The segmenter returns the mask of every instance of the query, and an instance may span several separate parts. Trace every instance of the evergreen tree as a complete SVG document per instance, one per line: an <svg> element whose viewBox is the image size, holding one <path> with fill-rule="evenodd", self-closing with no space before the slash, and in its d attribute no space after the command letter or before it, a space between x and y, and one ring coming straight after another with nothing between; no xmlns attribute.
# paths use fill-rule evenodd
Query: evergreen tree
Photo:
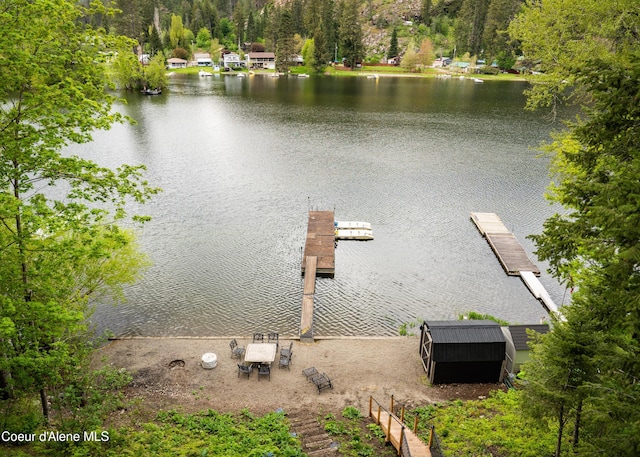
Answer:
<svg viewBox="0 0 640 457"><path fill-rule="evenodd" d="M236 34L239 43L244 42L245 36L245 16L243 7L240 1L236 3L233 15L233 21L235 26Z"/></svg>
<svg viewBox="0 0 640 457"><path fill-rule="evenodd" d="M485 22L490 0L464 0L457 16L455 33L456 35L456 45L460 55L467 52L471 55L479 55L482 49L483 44L482 40Z"/></svg>
<svg viewBox="0 0 640 457"><path fill-rule="evenodd" d="M330 54L327 49L326 44L325 35L321 27L318 27L314 34L314 62L313 69L318 73L324 69L331 58Z"/></svg>
<svg viewBox="0 0 640 457"><path fill-rule="evenodd" d="M488 9L482 37L482 46L486 54L491 60L501 55L513 56L515 51L512 46L511 41L507 32L508 25L522 6L523 0L492 0Z"/></svg>
<svg viewBox="0 0 640 457"><path fill-rule="evenodd" d="M427 26L429 26L431 22L431 14L432 0L422 0L420 12L420 16L421 22Z"/></svg>
<svg viewBox="0 0 640 457"><path fill-rule="evenodd" d="M277 71L287 73L290 67L293 63L293 59L295 55L295 36L293 20L291 13L288 9L284 9L281 14L279 20L276 45L276 61L275 63Z"/></svg>
<svg viewBox="0 0 640 457"><path fill-rule="evenodd" d="M323 32L325 43L325 47L330 59L337 60L337 50L338 46L337 29L337 23L335 19L335 7L334 0L323 0L321 14L321 20L322 24L321 27Z"/></svg>
<svg viewBox="0 0 640 457"><path fill-rule="evenodd" d="M162 43L159 35L157 30L156 30L155 26L151 25L150 28L151 30L149 36L149 43L150 51L151 55L155 55L157 52L162 50Z"/></svg>
<svg viewBox="0 0 640 457"><path fill-rule="evenodd" d="M358 62L362 61L364 57L364 45L362 40L363 36L362 27L360 23L359 6L358 0L347 0L341 3L340 11L341 10L339 26L339 32L340 48L348 66L353 70Z"/></svg>
<svg viewBox="0 0 640 457"><path fill-rule="evenodd" d="M586 116L568 124L565 132L558 134L546 148L551 155L554 180L549 198L565 209L545 221L542 234L533 237L539 258L549 262L551 274L575 289L571 306L562 308L567 321L557 328L582 329L590 338L590 346L577 354L566 351L567 361L547 359L545 371L560 371L569 364L579 369L581 396L566 404L575 410L573 447L575 455L635 456L640 448L640 395L640 228L639 200L640 190L640 73L640 52L637 39L640 26L640 4L634 0L607 3L596 0L543 1L528 5L510 25L510 31L530 58L540 61L545 73L530 94L531 105L552 104L565 94L579 94L589 101L584 108ZM573 345L580 337L573 332L568 336L560 333L564 344ZM563 384L548 385L550 395L562 395ZM529 403L544 400L532 389ZM550 346L541 350L550 354L554 349Z"/></svg>
<svg viewBox="0 0 640 457"><path fill-rule="evenodd" d="M387 58L390 59L391 58L398 57L398 46L397 29L398 28L394 27L392 33L390 41L389 49L387 54Z"/></svg>

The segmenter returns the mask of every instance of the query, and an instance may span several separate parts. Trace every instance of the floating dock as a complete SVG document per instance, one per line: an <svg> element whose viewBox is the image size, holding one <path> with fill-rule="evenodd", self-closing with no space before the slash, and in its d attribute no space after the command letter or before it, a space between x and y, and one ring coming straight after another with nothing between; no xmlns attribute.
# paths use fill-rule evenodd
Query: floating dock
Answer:
<svg viewBox="0 0 640 457"><path fill-rule="evenodd" d="M557 306L536 276L540 276L540 270L529 258L524 249L513 234L506 227L495 213L471 213L471 218L481 234L485 237L508 275L519 276L536 299L542 302L548 311L560 314Z"/></svg>
<svg viewBox="0 0 640 457"><path fill-rule="evenodd" d="M305 275L307 261L307 257L317 257L316 270L316 275L333 277L335 273L335 244L334 211L310 211L308 219L308 228L301 268L302 274Z"/></svg>
<svg viewBox="0 0 640 457"><path fill-rule="evenodd" d="M471 213L471 218L474 223L480 232L487 240L503 268L508 275L519 276L521 271L527 271L531 272L536 276L540 276L540 270L530 259L524 249L516 238L514 234L510 232L495 213Z"/></svg>

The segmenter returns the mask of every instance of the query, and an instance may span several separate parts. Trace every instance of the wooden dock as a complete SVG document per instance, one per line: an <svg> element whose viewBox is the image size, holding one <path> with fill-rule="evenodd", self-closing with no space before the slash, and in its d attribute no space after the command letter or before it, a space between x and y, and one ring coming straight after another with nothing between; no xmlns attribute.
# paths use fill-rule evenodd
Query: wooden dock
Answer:
<svg viewBox="0 0 640 457"><path fill-rule="evenodd" d="M317 257L313 256L308 256L306 260L306 273L304 279L304 285L302 305L302 312L300 328L300 340L306 342L313 342L314 338L313 333L313 324L314 302Z"/></svg>
<svg viewBox="0 0 640 457"><path fill-rule="evenodd" d="M310 211L308 219L308 228L301 268L304 276L308 256L317 257L316 271L316 275L333 277L335 273L335 242L334 211Z"/></svg>
<svg viewBox="0 0 640 457"><path fill-rule="evenodd" d="M314 301L316 276L323 276L333 277L335 273L335 239L334 216L333 211L309 211L307 236L302 260L301 271L304 276L304 281L300 333L300 340L304 342L314 342L313 327Z"/></svg>
<svg viewBox="0 0 640 457"><path fill-rule="evenodd" d="M471 213L471 218L474 223L480 232L487 240L503 268L508 275L519 276L521 271L525 271L530 272L536 276L540 276L540 270L530 259L522 246L513 233L510 232L495 213Z"/></svg>

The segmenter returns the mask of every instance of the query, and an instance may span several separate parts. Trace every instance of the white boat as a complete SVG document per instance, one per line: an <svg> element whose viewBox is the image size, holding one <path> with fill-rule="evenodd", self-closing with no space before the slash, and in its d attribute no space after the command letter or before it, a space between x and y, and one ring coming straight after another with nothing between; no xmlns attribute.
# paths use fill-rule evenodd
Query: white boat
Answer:
<svg viewBox="0 0 640 457"><path fill-rule="evenodd" d="M244 73L239 73L238 72L237 77L242 77L240 78L245 77L246 77L246 74Z"/></svg>
<svg viewBox="0 0 640 457"><path fill-rule="evenodd" d="M202 70L200 70L199 72L199 76L202 77L210 77L213 75L211 74L213 73Z"/></svg>
<svg viewBox="0 0 640 457"><path fill-rule="evenodd" d="M484 81L482 79L478 78L473 78L473 81L476 83L484 83Z"/></svg>
<svg viewBox="0 0 640 457"><path fill-rule="evenodd" d="M298 74L298 78L308 78L309 76L308 74L304 73L302 74Z"/></svg>
<svg viewBox="0 0 640 457"><path fill-rule="evenodd" d="M367 75L367 78L370 79L377 79L379 78L378 74L373 74L371 75Z"/></svg>
<svg viewBox="0 0 640 457"><path fill-rule="evenodd" d="M374 239L372 230L335 230L335 240L372 240Z"/></svg>
<svg viewBox="0 0 640 457"><path fill-rule="evenodd" d="M334 226L336 230L372 230L371 224L367 222L357 221L334 221Z"/></svg>

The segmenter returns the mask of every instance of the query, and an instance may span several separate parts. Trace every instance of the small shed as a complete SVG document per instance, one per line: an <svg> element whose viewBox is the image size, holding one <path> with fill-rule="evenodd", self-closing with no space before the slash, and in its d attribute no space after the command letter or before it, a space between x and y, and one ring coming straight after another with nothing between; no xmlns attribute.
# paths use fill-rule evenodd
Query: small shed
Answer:
<svg viewBox="0 0 640 457"><path fill-rule="evenodd" d="M456 321L426 321L421 325L420 354L425 371L430 382L434 384L455 383L500 382L502 378L506 355L506 340L499 324L488 320L460 320Z"/></svg>
<svg viewBox="0 0 640 457"><path fill-rule="evenodd" d="M506 349L507 361L506 368L509 373L518 373L521 369L522 364L529 360L530 349L529 344L531 338L528 333L528 330L532 330L541 334L546 334L549 330L548 324L530 324L528 325L511 325L507 327L503 327L503 332L506 338Z"/></svg>

